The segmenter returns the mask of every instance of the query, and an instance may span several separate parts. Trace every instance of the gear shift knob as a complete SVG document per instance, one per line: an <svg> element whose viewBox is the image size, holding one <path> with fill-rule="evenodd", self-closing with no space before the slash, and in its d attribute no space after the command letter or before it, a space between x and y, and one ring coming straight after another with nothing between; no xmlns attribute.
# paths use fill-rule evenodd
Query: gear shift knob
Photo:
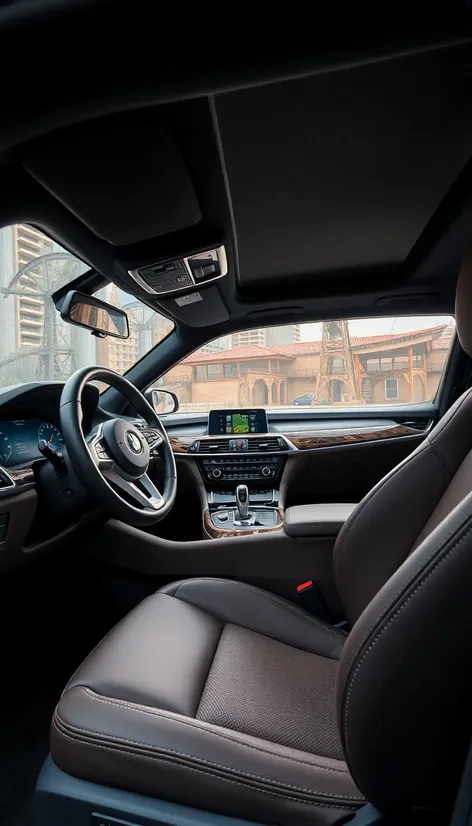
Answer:
<svg viewBox="0 0 472 826"><path fill-rule="evenodd" d="M236 504L240 518L244 519L248 517L249 501L249 494L248 487L243 484L239 484L236 489Z"/></svg>

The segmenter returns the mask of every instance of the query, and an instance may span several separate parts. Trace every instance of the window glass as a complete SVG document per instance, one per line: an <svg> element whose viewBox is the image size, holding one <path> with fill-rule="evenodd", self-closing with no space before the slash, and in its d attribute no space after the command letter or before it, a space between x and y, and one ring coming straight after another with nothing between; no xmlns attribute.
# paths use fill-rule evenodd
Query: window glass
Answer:
<svg viewBox="0 0 472 826"><path fill-rule="evenodd" d="M394 378L387 378L385 381L385 396L386 400L398 400L398 379Z"/></svg>
<svg viewBox="0 0 472 826"><path fill-rule="evenodd" d="M179 398L181 412L206 411L210 409L255 406L280 408L289 406L298 409L308 406L355 406L416 403L432 399L436 393L455 333L455 326L452 317L397 317L328 322L253 329L222 337L190 355L160 379L160 385L176 392Z"/></svg>
<svg viewBox="0 0 472 826"><path fill-rule="evenodd" d="M111 284L97 294L102 300L126 310L129 319L130 335L128 339L122 340L109 337L102 339L92 336L90 332L64 322L55 308L51 295L89 269L87 265L39 230L28 225L18 224L0 230L0 388L30 381L47 380L65 380L79 367L96 364L123 373L173 329L173 323Z"/></svg>

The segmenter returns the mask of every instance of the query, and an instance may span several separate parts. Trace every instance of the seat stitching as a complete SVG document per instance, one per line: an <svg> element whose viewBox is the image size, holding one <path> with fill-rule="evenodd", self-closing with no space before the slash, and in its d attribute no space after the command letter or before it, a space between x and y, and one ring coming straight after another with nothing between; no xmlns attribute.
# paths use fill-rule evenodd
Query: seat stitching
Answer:
<svg viewBox="0 0 472 826"><path fill-rule="evenodd" d="M325 631L337 640L342 640L345 635L332 629L328 625L321 622L314 617L300 610L294 605L291 604L288 600L284 600L276 595L271 594L246 583L235 582L230 580L209 577L204 579L201 578L186 580L179 585L174 595L175 598L180 587L190 582L220 582L226 585L234 585L238 587L243 587L248 589L271 601L284 607ZM177 597L186 601L190 601L184 597ZM203 609L209 613L209 609Z"/></svg>
<svg viewBox="0 0 472 826"><path fill-rule="evenodd" d="M325 766L325 765L279 754L275 751L256 746L245 742L237 738L233 738L227 735L208 729L201 725L196 720L181 718L179 724L187 726L242 746L274 757L307 766L311 768L315 767L327 772L346 774L350 776L349 770ZM105 698L96 694L85 686L84 690L86 694L96 701L113 706L123 707L136 713L147 714L175 722L175 718L158 709L146 708L139 707L126 701L116 700L113 698Z"/></svg>
<svg viewBox="0 0 472 826"><path fill-rule="evenodd" d="M157 756L139 755L147 759L153 760L158 759L165 760L167 755L171 755L189 760L196 765L200 764L211 768L215 768L236 775L242 779L246 778L262 782L281 789L285 788L305 793L313 796L317 795L338 800L355 801L363 801L364 797L331 794L286 783L282 784L269 778L245 772L191 755L184 752L168 749L158 749L154 746L137 741L108 735L102 735L108 743L124 744L153 752ZM101 748L100 735L89 730L67 724L56 714L58 722L67 730L63 731L54 720L55 728L61 735L73 740L82 738L73 737L73 732L79 732L90 738L89 745ZM124 750L125 753L133 754L133 752Z"/></svg>
<svg viewBox="0 0 472 826"><path fill-rule="evenodd" d="M439 547L436 543L434 548L429 555L421 564L420 569L416 568L412 573L407 581L401 584L391 599L390 603L382 610L378 613L368 629L363 636L363 638L352 655L348 664L345 669L349 671L363 647L366 640L380 620L390 611L392 606L400 595L411 586L412 583L421 573L434 557L451 538L457 530L457 528L451 528L446 535L441 540ZM459 544L465 536L458 540ZM468 522L471 517L467 517Z"/></svg>
<svg viewBox="0 0 472 826"><path fill-rule="evenodd" d="M414 597L419 590L425 585L427 581L458 547L465 540L472 531L472 527L471 526L441 559L439 559L425 577L418 584L407 598L396 610L390 619L380 630L366 649L349 680L349 684L346 695L344 715L344 731L347 731L347 719L350 700L352 693L353 685L357 674L363 662L380 638L389 628L396 618ZM410 585L414 577L412 577L407 585Z"/></svg>

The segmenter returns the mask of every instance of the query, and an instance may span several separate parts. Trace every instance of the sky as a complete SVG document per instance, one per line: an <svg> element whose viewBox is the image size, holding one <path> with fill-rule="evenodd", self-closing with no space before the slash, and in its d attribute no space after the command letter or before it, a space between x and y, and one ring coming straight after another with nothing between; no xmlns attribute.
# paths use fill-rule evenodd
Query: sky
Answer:
<svg viewBox="0 0 472 826"><path fill-rule="evenodd" d="M385 334L407 332L428 328L443 324L448 324L452 317L447 316L427 316L413 317L399 317L360 319L349 322L349 330L351 335L360 336L380 335ZM301 325L300 332L300 341L315 341L321 339L321 323L308 323Z"/></svg>

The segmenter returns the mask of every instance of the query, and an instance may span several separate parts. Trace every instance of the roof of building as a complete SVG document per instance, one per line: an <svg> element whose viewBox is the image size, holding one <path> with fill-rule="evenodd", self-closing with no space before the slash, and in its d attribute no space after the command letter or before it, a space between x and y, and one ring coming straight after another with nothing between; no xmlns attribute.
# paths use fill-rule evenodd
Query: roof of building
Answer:
<svg viewBox="0 0 472 826"><path fill-rule="evenodd" d="M201 353L197 352L192 354L185 359L185 362L197 362L218 361L231 359L238 360L244 359L281 357L291 358L292 354L285 352L284 349L287 345L281 346L277 348L268 347L261 345L247 345L232 349L209 353Z"/></svg>
<svg viewBox="0 0 472 826"><path fill-rule="evenodd" d="M199 363L226 361L237 361L248 359L283 357L289 359L306 354L320 352L321 346L321 340L307 342L299 342L271 347L260 345L248 345L218 352L208 353L195 352L185 359L186 363ZM445 330L447 326L443 324L421 330L362 337L352 336L351 343L353 348L359 348L408 340L428 334L432 336ZM443 337L433 340L432 349L448 349L450 345L450 337Z"/></svg>
<svg viewBox="0 0 472 826"><path fill-rule="evenodd" d="M432 345L432 350L448 350L451 345L451 337L442 337L437 339L433 340Z"/></svg>

